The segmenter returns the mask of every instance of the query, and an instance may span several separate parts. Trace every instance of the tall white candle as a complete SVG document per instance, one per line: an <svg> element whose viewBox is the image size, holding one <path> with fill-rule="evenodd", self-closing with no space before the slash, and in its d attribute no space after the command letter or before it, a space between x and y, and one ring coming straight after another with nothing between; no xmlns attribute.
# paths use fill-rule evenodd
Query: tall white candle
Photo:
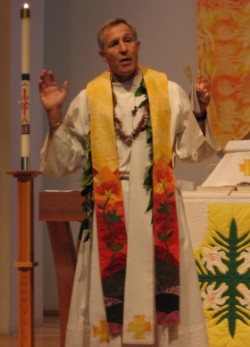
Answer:
<svg viewBox="0 0 250 347"><path fill-rule="evenodd" d="M21 24L22 28L21 33L21 60L22 64L21 65L21 69L22 73L29 73L30 67L30 11L29 6L26 2L21 10Z"/></svg>
<svg viewBox="0 0 250 347"><path fill-rule="evenodd" d="M30 11L29 6L26 2L21 10L21 106L22 104L21 111L21 167L23 170L27 170L29 165L30 149Z"/></svg>

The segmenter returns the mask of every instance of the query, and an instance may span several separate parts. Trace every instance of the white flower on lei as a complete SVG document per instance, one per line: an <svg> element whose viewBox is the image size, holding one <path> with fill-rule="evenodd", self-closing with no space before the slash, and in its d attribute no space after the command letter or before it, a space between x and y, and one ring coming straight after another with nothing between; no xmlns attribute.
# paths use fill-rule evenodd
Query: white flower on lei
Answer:
<svg viewBox="0 0 250 347"><path fill-rule="evenodd" d="M202 248L202 252L204 255L202 258L202 262L206 267L208 270L214 273L214 267L217 267L219 271L225 274L228 270L228 268L222 261L222 259L227 259L226 253L219 247L217 246L211 248L205 247Z"/></svg>
<svg viewBox="0 0 250 347"><path fill-rule="evenodd" d="M213 284L208 285L206 289L206 291L202 291L201 296L202 294L203 304L204 308L211 308L215 310L219 308L227 302L228 296L222 298L223 293L228 289L228 286L224 283L221 285L216 289L214 289L216 285L216 283L211 283Z"/></svg>
<svg viewBox="0 0 250 347"><path fill-rule="evenodd" d="M250 247L247 247L245 251L243 251L237 259L238 260L244 260L242 264L238 267L238 272L241 274L243 274L247 272L250 267Z"/></svg>
<svg viewBox="0 0 250 347"><path fill-rule="evenodd" d="M250 308L250 290L242 283L241 283L237 286L237 290L243 295L243 298L239 297L237 297L237 299L240 303L243 306L247 309L249 310Z"/></svg>

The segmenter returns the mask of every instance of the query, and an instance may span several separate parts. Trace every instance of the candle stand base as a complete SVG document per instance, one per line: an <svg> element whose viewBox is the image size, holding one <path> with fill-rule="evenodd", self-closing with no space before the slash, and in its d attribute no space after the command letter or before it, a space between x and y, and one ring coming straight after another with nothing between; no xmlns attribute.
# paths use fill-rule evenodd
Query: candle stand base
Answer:
<svg viewBox="0 0 250 347"><path fill-rule="evenodd" d="M29 170L29 157L21 157L21 169L26 171Z"/></svg>
<svg viewBox="0 0 250 347"><path fill-rule="evenodd" d="M17 178L17 192L18 214L18 251L17 260L14 265L18 270L18 347L34 347L34 267L39 264L34 262L33 231L33 181L36 176L42 172L37 171L10 171L7 173Z"/></svg>

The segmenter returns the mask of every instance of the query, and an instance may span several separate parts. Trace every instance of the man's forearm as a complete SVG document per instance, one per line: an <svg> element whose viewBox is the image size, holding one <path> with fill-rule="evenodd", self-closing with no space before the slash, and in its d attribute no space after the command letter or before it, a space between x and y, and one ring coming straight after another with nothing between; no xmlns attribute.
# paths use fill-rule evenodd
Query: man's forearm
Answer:
<svg viewBox="0 0 250 347"><path fill-rule="evenodd" d="M47 112L49 124L50 131L49 132L49 136L52 137L56 131L60 126L63 122L63 115L61 109L62 108L56 108Z"/></svg>

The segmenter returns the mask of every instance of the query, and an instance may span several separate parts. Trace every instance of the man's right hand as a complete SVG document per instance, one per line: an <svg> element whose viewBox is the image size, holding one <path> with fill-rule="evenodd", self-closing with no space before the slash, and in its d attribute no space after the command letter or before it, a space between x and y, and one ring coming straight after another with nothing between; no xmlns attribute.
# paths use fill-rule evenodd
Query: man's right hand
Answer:
<svg viewBox="0 0 250 347"><path fill-rule="evenodd" d="M65 80L60 91L58 87L55 77L54 73L51 71L47 71L43 69L40 74L39 87L40 98L43 105L47 112L51 111L56 108L61 108L67 96L68 84L67 80L66 82Z"/></svg>
<svg viewBox="0 0 250 347"><path fill-rule="evenodd" d="M61 110L63 104L67 96L68 82L65 80L60 91L56 81L54 73L50 71L43 69L40 74L39 87L39 92L41 101L43 106L47 112L50 126L52 129L56 124L60 124L62 122L63 118Z"/></svg>

